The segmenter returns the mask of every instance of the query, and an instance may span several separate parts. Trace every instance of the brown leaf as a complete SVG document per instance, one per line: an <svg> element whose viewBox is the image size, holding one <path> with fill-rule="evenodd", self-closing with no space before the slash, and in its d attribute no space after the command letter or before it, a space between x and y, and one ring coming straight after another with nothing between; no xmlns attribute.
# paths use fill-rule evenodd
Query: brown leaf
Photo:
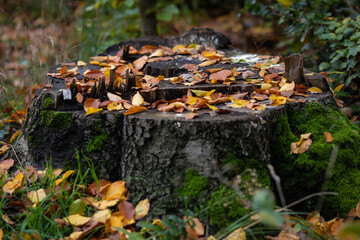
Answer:
<svg viewBox="0 0 360 240"><path fill-rule="evenodd" d="M117 206L119 211L127 220L131 220L135 215L136 210L135 209L135 208L131 203L126 201L121 201Z"/></svg>
<svg viewBox="0 0 360 240"><path fill-rule="evenodd" d="M328 132L324 132L325 141L328 143L332 142L333 140L332 134Z"/></svg>
<svg viewBox="0 0 360 240"><path fill-rule="evenodd" d="M95 196L97 196L103 188L111 184L111 182L110 181L101 179L100 181L94 182L87 187L85 191L90 195Z"/></svg>
<svg viewBox="0 0 360 240"><path fill-rule="evenodd" d="M186 70L191 72L196 71L198 70L198 66L194 64L184 64L183 66Z"/></svg>
<svg viewBox="0 0 360 240"><path fill-rule="evenodd" d="M359 202L356 207L356 209L355 207L357 217L360 218L360 200Z"/></svg>
<svg viewBox="0 0 360 240"><path fill-rule="evenodd" d="M209 79L211 80L215 79L213 80L219 80L223 81L233 73L229 70L223 70L215 73L210 74Z"/></svg>
<svg viewBox="0 0 360 240"><path fill-rule="evenodd" d="M84 72L84 76L90 78L98 79L105 76L103 72L100 70L92 69L94 70L91 70Z"/></svg>
<svg viewBox="0 0 360 240"><path fill-rule="evenodd" d="M7 170L11 167L12 167L15 161L12 159L7 159L0 162L0 169L3 170Z"/></svg>
<svg viewBox="0 0 360 240"><path fill-rule="evenodd" d="M101 103L99 99L89 98L90 99L86 99L84 103L84 110L87 112L90 107L95 108L93 109L99 108L99 107Z"/></svg>
<svg viewBox="0 0 360 240"><path fill-rule="evenodd" d="M253 76L254 74L255 76L255 73L249 70L246 71L242 73L242 78L245 79L246 79Z"/></svg>
<svg viewBox="0 0 360 240"><path fill-rule="evenodd" d="M143 56L133 62L134 68L137 70L141 70L144 66L145 65L148 58L147 56Z"/></svg>
<svg viewBox="0 0 360 240"><path fill-rule="evenodd" d="M199 116L199 114L197 113L187 113L189 114L185 114L184 116L186 120L190 120L194 118Z"/></svg>

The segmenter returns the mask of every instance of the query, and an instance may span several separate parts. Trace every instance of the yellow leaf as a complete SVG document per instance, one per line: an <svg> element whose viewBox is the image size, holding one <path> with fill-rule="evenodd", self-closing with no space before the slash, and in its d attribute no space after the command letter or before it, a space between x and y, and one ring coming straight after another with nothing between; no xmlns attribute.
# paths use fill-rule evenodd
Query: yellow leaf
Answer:
<svg viewBox="0 0 360 240"><path fill-rule="evenodd" d="M105 223L109 218L110 220L111 214L111 213L110 209L105 209L100 211L99 211L94 214L91 219L98 222Z"/></svg>
<svg viewBox="0 0 360 240"><path fill-rule="evenodd" d="M162 49L158 49L150 55L149 58L158 57L164 56L163 55L163 50Z"/></svg>
<svg viewBox="0 0 360 240"><path fill-rule="evenodd" d="M200 97L209 96L216 91L214 90L216 89L214 89L210 91L198 90L191 90L196 96Z"/></svg>
<svg viewBox="0 0 360 240"><path fill-rule="evenodd" d="M148 199L147 199L140 201L137 205L135 209L136 213L135 211L135 220L137 220L141 219L146 216L148 212L150 207L150 203Z"/></svg>
<svg viewBox="0 0 360 240"><path fill-rule="evenodd" d="M174 52L178 52L182 53L186 48L186 46L184 45L177 45L173 47L172 50Z"/></svg>
<svg viewBox="0 0 360 240"><path fill-rule="evenodd" d="M314 87L312 87L308 89L309 92L316 93L322 93L322 90L320 88Z"/></svg>
<svg viewBox="0 0 360 240"><path fill-rule="evenodd" d="M344 84L341 84L339 85L332 91L337 92L338 92L343 88Z"/></svg>
<svg viewBox="0 0 360 240"><path fill-rule="evenodd" d="M188 97L188 98L186 102L186 104L191 105L197 104L196 103L198 99L197 97L189 96Z"/></svg>
<svg viewBox="0 0 360 240"><path fill-rule="evenodd" d="M235 230L227 236L224 240L246 240L246 234L243 228L241 227Z"/></svg>
<svg viewBox="0 0 360 240"><path fill-rule="evenodd" d="M0 240L2 240L3 236L3 229L1 227L0 232Z"/></svg>
<svg viewBox="0 0 360 240"><path fill-rule="evenodd" d="M79 60L77 63L78 66L85 66L88 64L86 62L82 61Z"/></svg>
<svg viewBox="0 0 360 240"><path fill-rule="evenodd" d="M123 181L117 181L113 183L108 187L105 197L105 200L110 200L108 201L119 199L126 193L125 182Z"/></svg>
<svg viewBox="0 0 360 240"><path fill-rule="evenodd" d="M86 201L89 202L90 205L99 210L103 210L109 207L115 206L118 203L119 199L111 200L112 201L106 200L100 200L100 201L96 199L90 198L86 198Z"/></svg>
<svg viewBox="0 0 360 240"><path fill-rule="evenodd" d="M9 146L5 144L6 145L3 145L0 149L0 155L1 155L6 152L9 148Z"/></svg>
<svg viewBox="0 0 360 240"><path fill-rule="evenodd" d="M207 104L206 104L212 111L216 111L217 109L217 107Z"/></svg>
<svg viewBox="0 0 360 240"><path fill-rule="evenodd" d="M58 185L71 175L74 171L75 170L67 170L69 171L65 172L61 178L56 180L55 183L57 185Z"/></svg>
<svg viewBox="0 0 360 240"><path fill-rule="evenodd" d="M291 143L291 150L290 154L300 154L305 152L309 149L312 144L312 140L310 139L311 133L307 133L309 134L302 134L299 142L297 142Z"/></svg>
<svg viewBox="0 0 360 240"><path fill-rule="evenodd" d="M271 105L276 106L282 105L286 104L286 97L282 96L277 96L273 94L272 95L271 94L269 98L272 102Z"/></svg>
<svg viewBox="0 0 360 240"><path fill-rule="evenodd" d="M108 110L111 111L120 110L124 109L121 103L111 102L107 107Z"/></svg>
<svg viewBox="0 0 360 240"><path fill-rule="evenodd" d="M99 61L90 61L89 63L93 65L99 65Z"/></svg>
<svg viewBox="0 0 360 240"><path fill-rule="evenodd" d="M271 88L272 86L272 85L268 83L264 83L261 85L261 89L267 90Z"/></svg>
<svg viewBox="0 0 360 240"><path fill-rule="evenodd" d="M91 218L89 217L85 217L78 214L74 214L64 218L65 221L70 224L76 226L81 226L85 224L90 221Z"/></svg>
<svg viewBox="0 0 360 240"><path fill-rule="evenodd" d="M161 220L159 219L154 219L152 223L154 225L160 226L164 231L166 228L163 224Z"/></svg>
<svg viewBox="0 0 360 240"><path fill-rule="evenodd" d="M5 192L11 193L10 194L14 192L16 188L20 187L22 184L24 179L24 175L23 173L19 173L15 178L13 181L10 181L5 184L2 189Z"/></svg>
<svg viewBox="0 0 360 240"><path fill-rule="evenodd" d="M138 91L133 97L132 101L132 105L139 106L143 106L144 104L144 99Z"/></svg>
<svg viewBox="0 0 360 240"><path fill-rule="evenodd" d="M90 115L96 113L98 113L104 110L101 108L99 108L89 107L86 112L85 116Z"/></svg>
<svg viewBox="0 0 360 240"><path fill-rule="evenodd" d="M33 203L41 202L46 196L46 194L43 188L40 189L36 191L32 191L27 194L28 199Z"/></svg>
<svg viewBox="0 0 360 240"><path fill-rule="evenodd" d="M78 231L74 232L69 235L69 239L74 240L78 239L83 233L82 231Z"/></svg>

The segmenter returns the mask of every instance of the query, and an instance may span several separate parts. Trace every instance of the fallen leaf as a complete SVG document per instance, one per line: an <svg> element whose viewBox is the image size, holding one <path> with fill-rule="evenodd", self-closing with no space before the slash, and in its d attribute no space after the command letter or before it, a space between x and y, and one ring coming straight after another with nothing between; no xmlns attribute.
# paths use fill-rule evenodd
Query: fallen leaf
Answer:
<svg viewBox="0 0 360 240"><path fill-rule="evenodd" d="M88 64L86 62L82 61L79 60L77 63L78 66L85 66Z"/></svg>
<svg viewBox="0 0 360 240"><path fill-rule="evenodd" d="M200 97L209 96L216 91L214 90L216 89L214 89L210 91L198 90L191 90L191 92L193 92L196 96Z"/></svg>
<svg viewBox="0 0 360 240"><path fill-rule="evenodd" d="M13 181L9 181L6 183L5 184L2 189L3 191L8 193L10 194L14 192L18 187L22 186L24 179L24 175L23 173L19 173L15 178Z"/></svg>
<svg viewBox="0 0 360 240"><path fill-rule="evenodd" d="M1 176L5 171L6 170L10 169L10 167L12 167L15 161L12 159L7 159L0 162L0 170Z"/></svg>
<svg viewBox="0 0 360 240"><path fill-rule="evenodd" d="M12 144L16 139L18 137L22 130L20 129L14 133L11 137L9 143Z"/></svg>
<svg viewBox="0 0 360 240"><path fill-rule="evenodd" d="M101 108L97 108L91 107L87 109L85 116L90 115L96 113L98 113L104 110Z"/></svg>
<svg viewBox="0 0 360 240"><path fill-rule="evenodd" d="M109 187L107 189L105 197L105 200L109 200L109 201L117 199L121 199L126 192L127 191L125 187L125 182L123 181L117 181L112 183L111 183Z"/></svg>
<svg viewBox="0 0 360 240"><path fill-rule="evenodd" d="M333 140L332 134L328 132L324 132L325 141L328 143L332 142Z"/></svg>
<svg viewBox="0 0 360 240"><path fill-rule="evenodd" d="M184 64L183 66L187 71L192 72L199 70L198 69L198 65L192 64Z"/></svg>
<svg viewBox="0 0 360 240"><path fill-rule="evenodd" d="M95 221L99 222L104 223L109 219L110 219L111 215L111 210L109 209L103 209L105 210L101 210L95 213L91 218L94 222Z"/></svg>
<svg viewBox="0 0 360 240"><path fill-rule="evenodd" d="M187 113L189 114L185 114L184 116L186 120L190 120L194 118L199 116L199 114L197 113Z"/></svg>
<svg viewBox="0 0 360 240"><path fill-rule="evenodd" d="M162 57L163 55L163 50L162 49L158 49L150 55L149 58L158 57Z"/></svg>
<svg viewBox="0 0 360 240"><path fill-rule="evenodd" d="M217 107L207 104L206 104L209 108L210 109L213 111L216 111L217 109Z"/></svg>
<svg viewBox="0 0 360 240"><path fill-rule="evenodd" d="M212 65L218 62L220 60L216 59L212 59L214 60L210 60L200 63L202 64L198 64L199 67L204 67Z"/></svg>
<svg viewBox="0 0 360 240"><path fill-rule="evenodd" d="M78 214L74 214L64 218L65 221L70 224L76 226L81 226L85 224L90 221L91 218L89 217L85 217Z"/></svg>
<svg viewBox="0 0 360 240"><path fill-rule="evenodd" d="M286 104L286 99L287 101L286 97L282 96L276 96L275 94L271 94L269 98L272 102L271 101L271 105L276 106L282 105Z"/></svg>
<svg viewBox="0 0 360 240"><path fill-rule="evenodd" d="M223 70L215 73L210 74L209 79L211 80L215 79L213 80L219 80L223 81L233 73L229 70Z"/></svg>
<svg viewBox="0 0 360 240"><path fill-rule="evenodd" d="M309 92L314 93L322 93L322 90L320 88L314 87L312 87L308 89Z"/></svg>
<svg viewBox="0 0 360 240"><path fill-rule="evenodd" d="M343 88L344 84L341 84L339 85L332 91L337 92L338 92Z"/></svg>
<svg viewBox="0 0 360 240"><path fill-rule="evenodd" d="M135 214L135 220L137 220L141 219L146 216L150 208L150 203L148 199L146 199L141 201L137 204L137 205L135 209L136 213Z"/></svg>
<svg viewBox="0 0 360 240"><path fill-rule="evenodd" d="M183 52L186 48L186 46L184 45L179 45L181 44L174 46L172 49L173 52L179 53L183 53Z"/></svg>
<svg viewBox="0 0 360 240"><path fill-rule="evenodd" d="M249 70L246 71L242 73L242 77L243 79L247 79L249 77L253 77L251 76L255 75L255 73Z"/></svg>
<svg viewBox="0 0 360 240"><path fill-rule="evenodd" d="M237 229L230 233L224 240L246 240L246 234L243 228L241 227Z"/></svg>
<svg viewBox="0 0 360 240"><path fill-rule="evenodd" d="M5 214L2 214L2 219L7 223L11 225L15 224L15 222L14 222L9 218L7 214L3 213Z"/></svg>
<svg viewBox="0 0 360 240"><path fill-rule="evenodd" d="M145 65L148 58L147 56L143 56L133 62L134 68L137 70L141 70L144 66Z"/></svg>
<svg viewBox="0 0 360 240"><path fill-rule="evenodd" d="M135 215L136 211L134 206L129 202L125 201L121 201L117 206L119 211L127 220L131 220Z"/></svg>
<svg viewBox="0 0 360 240"><path fill-rule="evenodd" d="M261 85L261 89L265 90L269 90L272 86L272 85L268 83L264 83Z"/></svg>
<svg viewBox="0 0 360 240"><path fill-rule="evenodd" d="M359 202L356 207L356 209L355 207L357 217L360 218L360 200Z"/></svg>
<svg viewBox="0 0 360 240"><path fill-rule="evenodd" d="M132 105L139 106L143 106L144 104L144 99L138 91L133 97L132 100Z"/></svg>
<svg viewBox="0 0 360 240"><path fill-rule="evenodd" d="M147 109L149 108L134 105L130 105L132 106L124 113L124 115L128 115L137 113L145 111L149 110Z"/></svg>
<svg viewBox="0 0 360 240"><path fill-rule="evenodd" d="M55 182L55 185L58 185L65 180L73 173L76 171L72 170L68 170L68 172L67 170L59 180L58 178Z"/></svg>
<svg viewBox="0 0 360 240"><path fill-rule="evenodd" d="M199 219L197 218L192 218L188 220L191 222L189 224L187 221L186 225L186 229L188 236L187 240L188 239L198 239L200 235L201 236L204 235L205 231L203 226ZM186 220L186 217L182 218L185 220Z"/></svg>
<svg viewBox="0 0 360 240"><path fill-rule="evenodd" d="M95 108L99 108L99 107L101 103L102 102L98 99L90 98L88 99L86 99L84 103L84 109L87 113L87 111L90 107Z"/></svg>
<svg viewBox="0 0 360 240"><path fill-rule="evenodd" d="M123 108L122 103L112 102L107 106L107 109L110 111L118 111L124 109L124 106Z"/></svg>
<svg viewBox="0 0 360 240"><path fill-rule="evenodd" d="M41 188L36 191L32 191L27 194L28 199L33 203L41 202L46 196L46 194L43 188Z"/></svg>
<svg viewBox="0 0 360 240"><path fill-rule="evenodd" d="M290 154L300 154L305 152L309 149L312 144L312 141L310 137L311 135L311 133L306 133L308 134L302 134L299 142L297 142L291 143L291 150Z"/></svg>

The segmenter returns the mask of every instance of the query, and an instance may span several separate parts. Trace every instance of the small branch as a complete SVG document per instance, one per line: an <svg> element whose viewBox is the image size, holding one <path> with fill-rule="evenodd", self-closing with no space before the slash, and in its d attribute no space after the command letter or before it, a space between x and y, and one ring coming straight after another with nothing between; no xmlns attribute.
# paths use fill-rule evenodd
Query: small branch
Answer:
<svg viewBox="0 0 360 240"><path fill-rule="evenodd" d="M281 180L279 176L276 173L273 166L271 164L267 164L267 168L269 169L270 174L274 180L277 188L280 199L281 205L283 207L285 207L286 203L285 199L281 186Z"/></svg>

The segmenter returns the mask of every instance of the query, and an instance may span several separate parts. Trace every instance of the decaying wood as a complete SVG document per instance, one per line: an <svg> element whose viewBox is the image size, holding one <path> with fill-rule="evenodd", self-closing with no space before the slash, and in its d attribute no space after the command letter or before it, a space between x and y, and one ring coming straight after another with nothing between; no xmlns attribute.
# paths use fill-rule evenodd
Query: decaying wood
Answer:
<svg viewBox="0 0 360 240"><path fill-rule="evenodd" d="M294 82L299 85L302 84L306 85L306 84L303 71L304 67L303 66L303 56L298 54L297 55L293 55L286 57L285 58L285 71L284 75L287 80L287 82Z"/></svg>

